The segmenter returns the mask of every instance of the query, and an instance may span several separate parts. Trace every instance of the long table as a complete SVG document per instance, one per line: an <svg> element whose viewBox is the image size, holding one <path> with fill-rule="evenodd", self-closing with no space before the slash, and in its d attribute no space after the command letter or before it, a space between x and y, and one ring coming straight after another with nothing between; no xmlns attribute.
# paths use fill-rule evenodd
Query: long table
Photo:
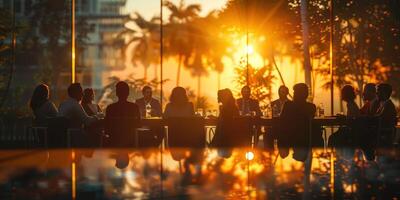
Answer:
<svg viewBox="0 0 400 200"><path fill-rule="evenodd" d="M338 117L318 117L313 119L313 123L318 125L321 126L342 126L346 124L346 120L337 118ZM262 118L248 117L242 117L244 118L248 118L248 120L256 125L265 126L271 126L274 124L276 124L279 119L280 118L268 118L260 117ZM168 126L168 121L167 119L157 118L144 118L146 119L142 119L142 125L146 126L150 126L159 125ZM216 126L217 124L218 119L214 117L212 118L203 118L204 122L206 126Z"/></svg>

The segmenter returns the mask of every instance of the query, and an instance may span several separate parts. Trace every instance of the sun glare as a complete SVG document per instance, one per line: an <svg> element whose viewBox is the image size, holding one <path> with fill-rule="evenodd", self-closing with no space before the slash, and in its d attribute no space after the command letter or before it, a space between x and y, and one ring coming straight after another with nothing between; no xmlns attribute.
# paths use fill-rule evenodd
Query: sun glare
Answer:
<svg viewBox="0 0 400 200"><path fill-rule="evenodd" d="M251 45L246 45L245 48L245 52L250 55L252 55L254 52L254 47Z"/></svg>

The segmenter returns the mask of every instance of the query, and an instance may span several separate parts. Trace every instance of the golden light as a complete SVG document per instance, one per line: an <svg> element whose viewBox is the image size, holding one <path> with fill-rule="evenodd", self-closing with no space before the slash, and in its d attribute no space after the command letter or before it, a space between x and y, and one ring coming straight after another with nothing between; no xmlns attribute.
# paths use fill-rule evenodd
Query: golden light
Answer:
<svg viewBox="0 0 400 200"><path fill-rule="evenodd" d="M252 55L254 52L254 47L251 45L246 45L245 48L245 52L250 55Z"/></svg>
<svg viewBox="0 0 400 200"><path fill-rule="evenodd" d="M254 159L254 153L250 151L248 153L247 151L245 155L246 159L250 161Z"/></svg>

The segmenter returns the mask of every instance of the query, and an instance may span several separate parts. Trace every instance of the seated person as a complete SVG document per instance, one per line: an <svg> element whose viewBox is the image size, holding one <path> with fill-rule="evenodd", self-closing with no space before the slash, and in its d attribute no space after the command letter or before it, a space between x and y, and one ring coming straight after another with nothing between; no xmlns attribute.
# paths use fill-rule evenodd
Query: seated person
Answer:
<svg viewBox="0 0 400 200"><path fill-rule="evenodd" d="M358 145L358 138L357 134L359 131L356 121L352 122L349 127L341 127L329 137L329 146L334 147L341 147L336 149L338 154L339 155L346 159L352 159L354 155L354 147ZM345 85L341 90L341 100L346 102L346 113L345 117L350 119L354 119L362 115L358 106L355 102L356 95L355 90L351 85Z"/></svg>
<svg viewBox="0 0 400 200"><path fill-rule="evenodd" d="M230 140L234 141L236 138L231 138L232 134L236 131L233 125L234 118L239 116L239 110L235 104L235 100L232 93L229 89L223 89L218 91L218 101L220 104L219 110L220 109L215 135L212 141L212 146L217 147L232 147L236 145Z"/></svg>
<svg viewBox="0 0 400 200"><path fill-rule="evenodd" d="M88 126L97 121L97 118L94 116L88 116L81 105L80 102L82 100L83 94L83 90L80 84L81 83L72 83L68 88L68 94L69 98L60 104L59 109L59 115L68 118L70 121L70 128L82 128L84 124L86 126Z"/></svg>
<svg viewBox="0 0 400 200"><path fill-rule="evenodd" d="M193 117L195 116L194 107L192 102L189 102L188 97L186 93L186 90L182 87L175 87L172 91L170 98L170 102L166 105L163 116L164 118L177 117Z"/></svg>
<svg viewBox="0 0 400 200"><path fill-rule="evenodd" d="M319 145L322 141L321 134L317 131L312 131L311 140L314 144L310 144L310 121L315 117L316 107L315 105L306 101L309 94L307 85L303 83L299 83L294 86L293 89L294 90L293 101L286 102L283 108L282 112L280 116L280 122L278 140L279 153L284 159L288 154L288 149L292 147L294 151L293 158L300 161L305 161L308 157L310 149L313 145Z"/></svg>
<svg viewBox="0 0 400 200"><path fill-rule="evenodd" d="M259 106L259 102L256 100L251 98L251 90L249 86L244 86L241 90L242 98L237 99L237 105L242 116L249 116L253 115L257 116L261 116L261 111Z"/></svg>
<svg viewBox="0 0 400 200"><path fill-rule="evenodd" d="M160 102L156 99L152 97L152 88L148 86L144 86L142 89L142 93L143 97L135 101L139 108L140 112L142 118L149 117L161 117L162 115L162 111ZM164 137L164 126L160 125L153 125L155 126L147 127L149 131L142 131L140 137L140 146L143 147L154 147L159 145Z"/></svg>
<svg viewBox="0 0 400 200"><path fill-rule="evenodd" d="M360 110L358 106L355 101L356 96L354 88L350 85L346 85L342 88L341 93L341 97L342 101L346 102L346 109L347 107L346 115L348 118L352 118L357 117L361 115Z"/></svg>
<svg viewBox="0 0 400 200"><path fill-rule="evenodd" d="M284 105L289 99L288 100L289 89L285 86L283 85L279 87L278 92L279 97L278 99L271 102L272 113L272 117L279 117L282 111ZM264 146L265 148L270 150L274 148L274 141L276 138L277 130L276 130L272 127L265 127L266 132L263 137Z"/></svg>
<svg viewBox="0 0 400 200"><path fill-rule="evenodd" d="M286 86L283 85L279 87L278 92L279 97L278 99L271 102L272 114L273 117L279 117L280 114L283 108L284 104L288 101L290 100L288 98L289 90Z"/></svg>
<svg viewBox="0 0 400 200"><path fill-rule="evenodd" d="M379 103L377 99L376 90L376 85L372 83L367 83L364 87L362 96L364 103L364 104L360 110L362 116L373 116L376 112L379 106Z"/></svg>
<svg viewBox="0 0 400 200"><path fill-rule="evenodd" d="M56 117L58 113L58 111L54 104L49 100L49 94L50 94L48 86L44 84L39 84L35 89L32 95L30 102L30 108L32 109L34 116L34 122L36 126L46 126L47 122L47 118L52 117Z"/></svg>
<svg viewBox="0 0 400 200"><path fill-rule="evenodd" d="M140 114L138 106L134 103L127 100L129 95L129 85L125 82L121 81L116 84L116 94L118 98L118 101L114 103L109 105L106 109L105 122L105 129L106 133L110 135L110 140L108 144L114 147L126 147L133 146L135 142L135 132L140 123Z"/></svg>
<svg viewBox="0 0 400 200"><path fill-rule="evenodd" d="M94 95L94 91L92 88L88 88L83 91L83 96L81 104L85 111L89 116L93 116L98 115L102 113L102 111L98 104L93 103L95 94Z"/></svg>
<svg viewBox="0 0 400 200"><path fill-rule="evenodd" d="M392 93L392 86L388 84L384 83L377 85L377 94L379 103L379 107L376 112L375 116L379 118L380 120L381 125L380 125L382 130L380 131L378 145L384 147L389 147L393 145L394 139L394 131L397 124L397 115L395 106L391 100L390 98Z"/></svg>
<svg viewBox="0 0 400 200"><path fill-rule="evenodd" d="M135 102L139 107L140 112L141 114L141 118L146 117L146 108L149 104L150 109L151 107L149 115L152 117L161 117L162 113L160 102L157 99L153 98L152 97L152 88L148 86L144 86L142 90L142 93L143 97L136 100Z"/></svg>

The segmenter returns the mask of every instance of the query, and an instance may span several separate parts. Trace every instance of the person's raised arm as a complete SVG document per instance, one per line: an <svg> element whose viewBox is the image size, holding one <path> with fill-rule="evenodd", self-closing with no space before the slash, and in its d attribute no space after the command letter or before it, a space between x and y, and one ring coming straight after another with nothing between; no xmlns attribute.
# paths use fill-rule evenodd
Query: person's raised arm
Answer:
<svg viewBox="0 0 400 200"><path fill-rule="evenodd" d="M48 117L56 117L58 114L58 110L54 104L55 103L49 102L48 113Z"/></svg>
<svg viewBox="0 0 400 200"><path fill-rule="evenodd" d="M76 116L78 117L79 121L81 121L85 126L89 125L97 120L98 119L94 116L88 116L84 109L83 110L82 104L81 106L78 102L76 105L75 103L75 108Z"/></svg>

